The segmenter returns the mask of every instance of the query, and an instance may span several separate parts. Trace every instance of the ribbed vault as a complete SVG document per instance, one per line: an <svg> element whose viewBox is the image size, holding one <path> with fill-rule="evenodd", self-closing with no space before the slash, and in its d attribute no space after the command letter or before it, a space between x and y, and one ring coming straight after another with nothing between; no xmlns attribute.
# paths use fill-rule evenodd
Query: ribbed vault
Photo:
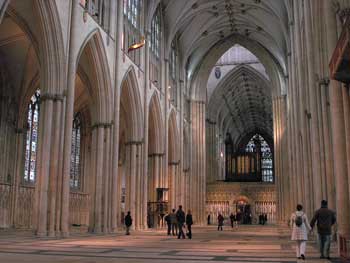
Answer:
<svg viewBox="0 0 350 263"><path fill-rule="evenodd" d="M245 65L234 68L218 85L214 91L210 99L207 112L209 119L217 123L222 134L230 133L235 144L239 143L246 135L256 133L265 134L268 138L273 138L273 128L272 109L271 90L269 86L269 81L259 72L250 66Z"/></svg>
<svg viewBox="0 0 350 263"><path fill-rule="evenodd" d="M180 47L183 52L184 63L187 63L189 72L193 72L197 66L211 49L219 42L233 35L239 35L258 43L271 53L281 67L285 70L286 55L288 52L288 9L285 1L281 0L215 0L196 0L178 1L164 0L162 3L166 18L165 25L169 32L167 38L169 46L176 33L179 37L179 41Z"/></svg>

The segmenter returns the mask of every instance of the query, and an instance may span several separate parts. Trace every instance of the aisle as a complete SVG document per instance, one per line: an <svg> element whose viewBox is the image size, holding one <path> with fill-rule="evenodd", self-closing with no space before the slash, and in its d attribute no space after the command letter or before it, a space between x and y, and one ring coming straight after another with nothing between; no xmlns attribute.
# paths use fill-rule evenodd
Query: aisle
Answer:
<svg viewBox="0 0 350 263"><path fill-rule="evenodd" d="M215 227L202 227L194 228L194 239L179 240L173 237L166 236L163 231L153 231L133 232L131 236L126 236L121 234L104 236L88 235L76 236L65 239L39 239L26 234L20 234L12 235L8 233L0 232L0 262L12 263L17 262L21 263L32 262L48 262L52 263L61 262L88 263L131 262L173 263L178 262L188 263L201 262L207 263L240 262L248 263L267 262L283 262L287 263L304 262L330 262L319 258L314 242L309 242L307 249L307 261L296 260L294 250L294 243L289 240L289 230L270 226L243 226L233 231L227 227L221 232L217 232Z"/></svg>

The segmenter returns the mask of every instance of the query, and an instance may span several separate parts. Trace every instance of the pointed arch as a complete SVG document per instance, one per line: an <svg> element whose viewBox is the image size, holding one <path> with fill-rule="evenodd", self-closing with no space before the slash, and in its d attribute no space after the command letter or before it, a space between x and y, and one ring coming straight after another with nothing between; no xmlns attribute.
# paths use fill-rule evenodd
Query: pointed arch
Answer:
<svg viewBox="0 0 350 263"><path fill-rule="evenodd" d="M149 150L148 148L149 153L162 153L164 150L164 138L164 127L160 102L157 92L154 92L150 101L149 106L149 140Z"/></svg>
<svg viewBox="0 0 350 263"><path fill-rule="evenodd" d="M140 141L142 137L143 114L138 84L136 75L134 67L130 65L130 67L125 74L122 81L121 88L120 102L121 108L121 113L127 118L123 118L127 131L125 135L126 137L126 141Z"/></svg>
<svg viewBox="0 0 350 263"><path fill-rule="evenodd" d="M76 62L77 68L85 72L89 79L90 84L88 87L92 101L91 114L93 122L106 123L110 122L112 118L112 93L110 72L105 48L100 31L96 29L89 34L84 41L79 50ZM89 63L79 63L82 61L86 61Z"/></svg>

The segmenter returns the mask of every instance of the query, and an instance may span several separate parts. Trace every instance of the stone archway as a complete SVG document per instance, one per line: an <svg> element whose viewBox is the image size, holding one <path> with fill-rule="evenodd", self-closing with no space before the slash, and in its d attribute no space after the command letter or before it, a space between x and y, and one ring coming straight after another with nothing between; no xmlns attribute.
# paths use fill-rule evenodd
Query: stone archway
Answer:
<svg viewBox="0 0 350 263"><path fill-rule="evenodd" d="M117 214L118 222L122 222L127 211L130 211L133 219L134 219L134 228L141 228L144 223L143 213L142 212L144 208L143 202L144 198L143 191L144 178L142 175L142 166L143 162L142 158L143 154L143 147L144 143L141 136L143 119L142 108L139 93L139 89L136 76L133 68L130 68L126 74L122 82L120 98L119 151L118 184L118 192L119 194L117 198L118 208Z"/></svg>
<svg viewBox="0 0 350 263"><path fill-rule="evenodd" d="M159 98L157 93L154 93L150 101L149 107L148 140L148 209L147 207L148 215L148 227L152 228L154 227L161 226L163 222L162 218L163 218L167 210L168 200L168 183L164 171L164 145L163 147L164 136L163 132L164 128Z"/></svg>
<svg viewBox="0 0 350 263"><path fill-rule="evenodd" d="M64 53L61 28L59 24L57 8L55 2L40 1L0 1L0 25L1 35L0 40L9 39L2 47L7 49L3 53L0 47L0 57L1 63L8 63L4 71L4 65L0 65L1 85L0 116L8 116L9 120L7 125L0 124L2 132L1 138L5 139L6 145L1 148L7 151L6 155L14 157L6 160L0 160L9 183L5 188L2 184L0 191L0 197L9 199L0 201L7 204L6 211L0 211L6 218L0 218L0 225L35 229L40 234L46 235L47 215L39 211L47 211L48 203L48 179L50 174L57 175L54 168L58 163L58 158L53 158L54 165L50 166L48 161L51 154L57 154L57 148L52 148L50 142L58 137L57 133L51 133L57 113L60 114L62 99ZM24 171L26 140L28 128L27 121L29 101L35 92L40 89L40 115L35 145L35 162L30 164L36 176L30 186L26 185L23 175ZM44 149L43 144L50 145ZM3 178L0 174L0 184Z"/></svg>
<svg viewBox="0 0 350 263"><path fill-rule="evenodd" d="M95 30L88 35L79 50L71 53L75 54L71 60L68 79L68 87L65 118L64 156L63 169L62 198L66 201L62 203L61 212L61 226L63 235L68 235L70 226L69 219L69 210L72 203L67 201L71 199L69 177L71 169L71 148L73 117L76 111L85 104L90 113L91 119L91 144L90 173L88 177L87 188L87 192L89 196L88 206L89 210L89 230L97 233L102 232L108 232L111 227L110 220L108 216L111 208L109 192L110 193L112 185L112 179L110 171L111 131L111 83L105 48L99 31ZM80 95L76 85L80 78L85 85L81 85L85 91Z"/></svg>

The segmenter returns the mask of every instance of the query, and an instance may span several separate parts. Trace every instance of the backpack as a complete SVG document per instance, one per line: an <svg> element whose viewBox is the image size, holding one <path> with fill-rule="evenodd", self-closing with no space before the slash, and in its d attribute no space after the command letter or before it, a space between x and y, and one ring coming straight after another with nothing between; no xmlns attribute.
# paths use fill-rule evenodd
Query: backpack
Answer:
<svg viewBox="0 0 350 263"><path fill-rule="evenodd" d="M303 215L305 214L303 214L299 216L296 216L295 221L295 225L299 227L303 224Z"/></svg>

